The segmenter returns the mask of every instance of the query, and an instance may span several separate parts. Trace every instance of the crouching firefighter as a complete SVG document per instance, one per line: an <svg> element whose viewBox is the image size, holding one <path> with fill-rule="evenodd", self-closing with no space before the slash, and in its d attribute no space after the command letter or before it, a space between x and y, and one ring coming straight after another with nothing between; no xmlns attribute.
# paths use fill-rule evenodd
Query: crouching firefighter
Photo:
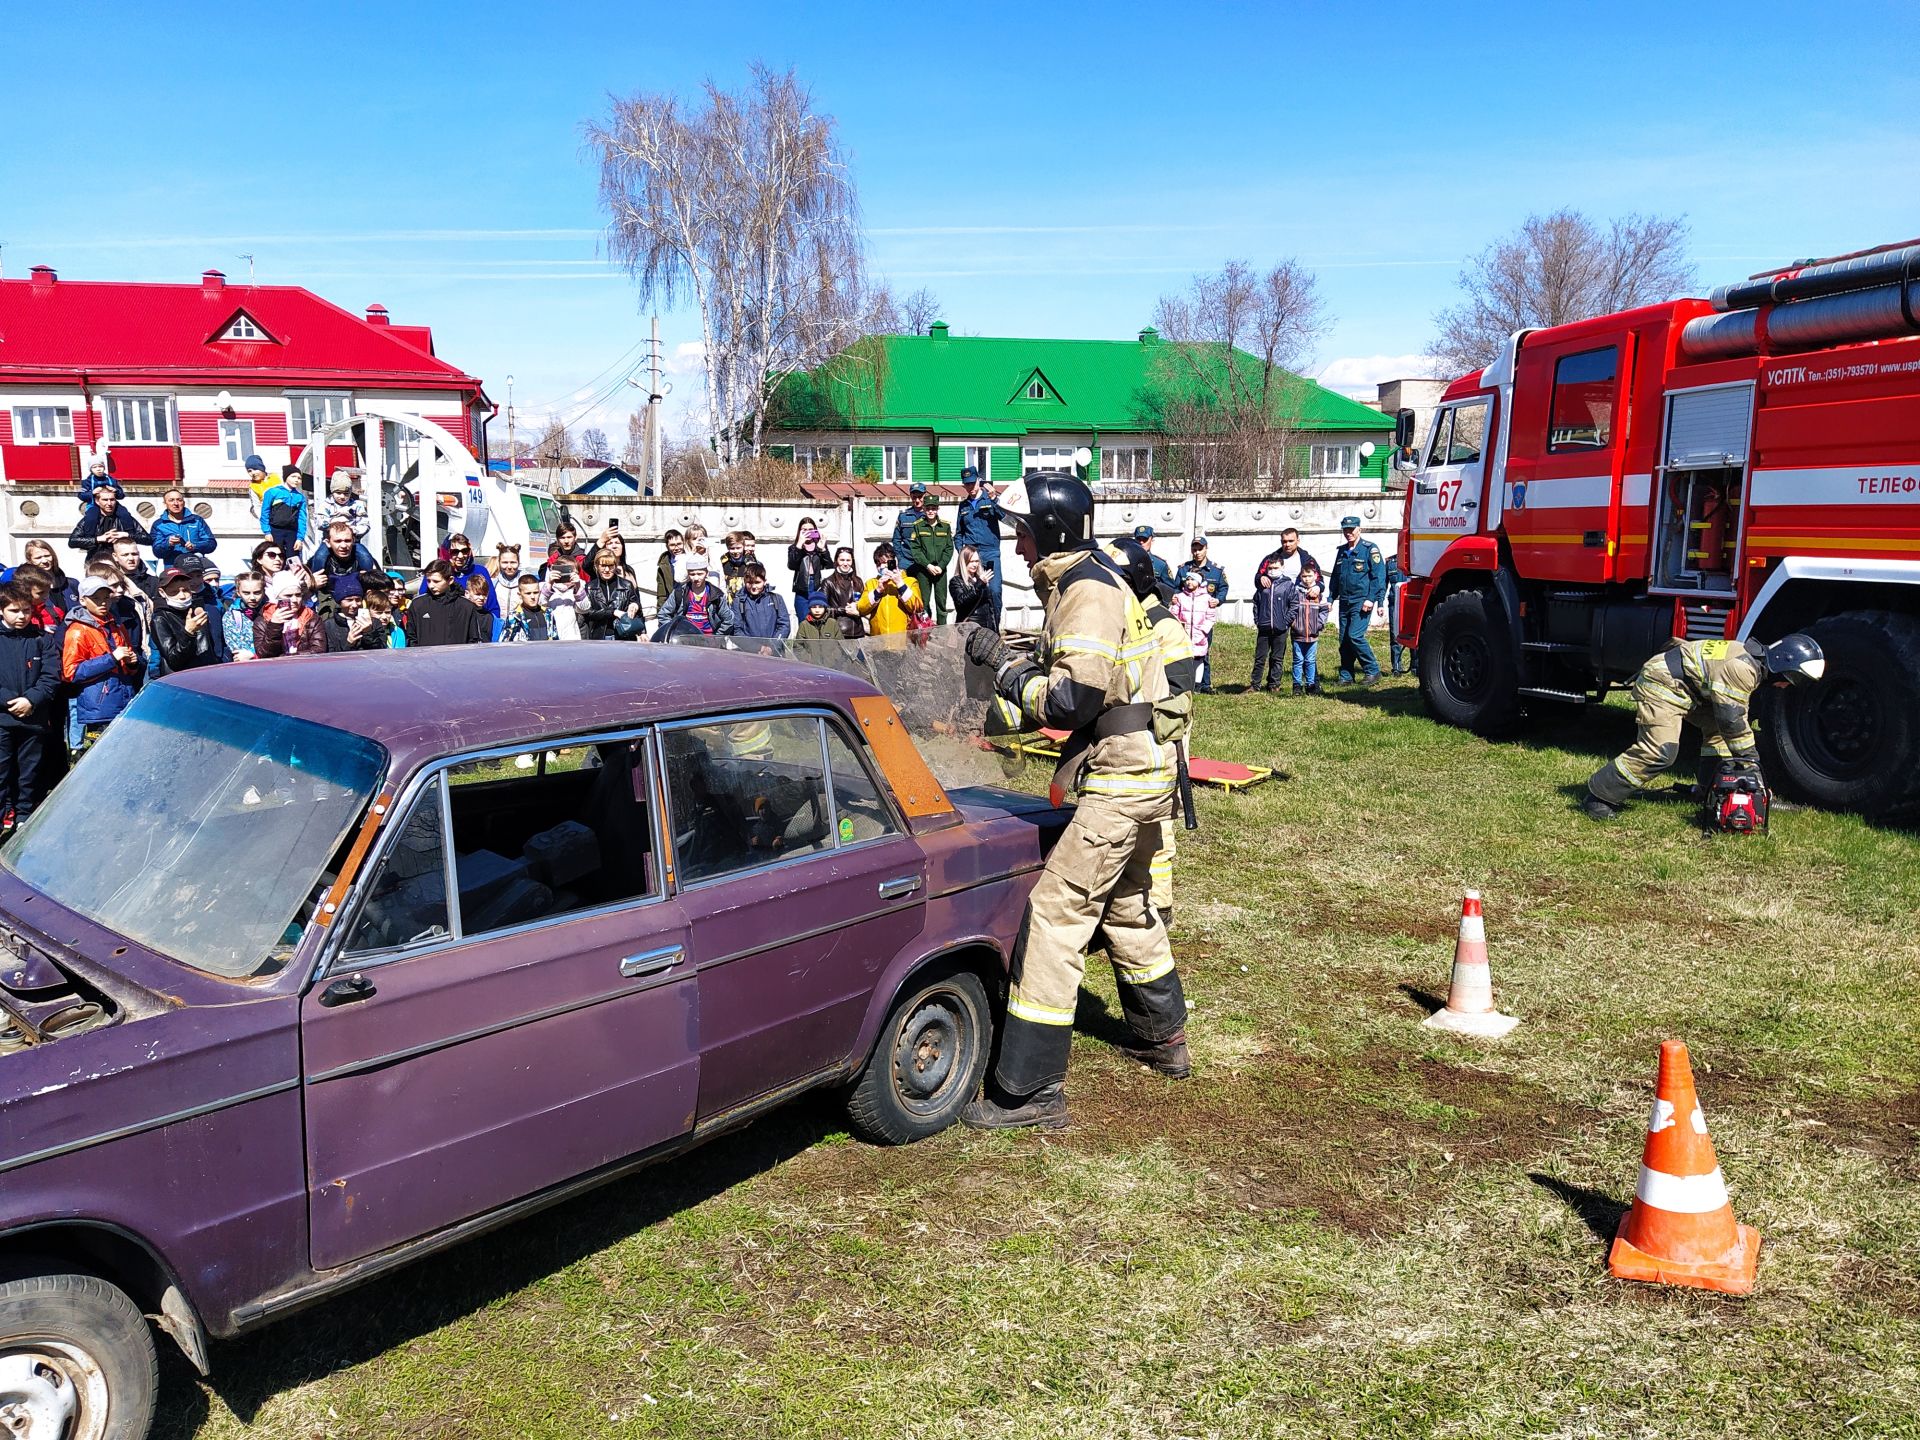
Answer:
<svg viewBox="0 0 1920 1440"><path fill-rule="evenodd" d="M1124 537L1111 544L1108 553L1120 569L1146 613L1158 646L1168 688L1168 698L1156 703L1156 737L1176 747L1176 797L1188 830L1198 827L1187 768L1197 661L1187 631L1167 608L1172 586L1156 578L1150 552L1135 539ZM1169 928L1173 919L1173 874L1176 851L1175 817L1171 814L1161 822L1162 836L1151 865L1151 902Z"/></svg>
<svg viewBox="0 0 1920 1440"><path fill-rule="evenodd" d="M1821 678L1826 663L1817 641L1802 633L1793 633L1767 647L1753 640L1679 640L1647 661L1632 684L1638 731L1634 744L1591 776L1582 810L1596 820L1613 820L1631 795L1674 766L1679 756L1683 724L1691 723L1703 733L1699 788L1708 788L1715 773L1730 764L1758 774L1758 755L1747 713L1753 692L1763 683L1805 685Z"/></svg>
<svg viewBox="0 0 1920 1440"><path fill-rule="evenodd" d="M997 1063L982 1093L963 1110L961 1120L977 1128L1062 1127L1068 1122L1064 1086L1085 952L1097 929L1104 931L1124 1011L1137 1040L1126 1052L1164 1074L1183 1078L1190 1070L1185 1033L1186 1008L1163 917L1150 900L1151 867L1174 794L1173 747L1155 736L1155 705L1167 698L1167 682L1150 621L1122 575L1093 542L1091 492L1081 480L1063 474L1037 472L998 497L1046 615L1034 655L1013 654L993 631L974 629L965 641L969 659L994 673L996 718L1015 729L1053 727L1070 731L1053 785L1054 804L1077 795L1072 821L1054 847L1026 906L1012 961L1012 983Z"/></svg>

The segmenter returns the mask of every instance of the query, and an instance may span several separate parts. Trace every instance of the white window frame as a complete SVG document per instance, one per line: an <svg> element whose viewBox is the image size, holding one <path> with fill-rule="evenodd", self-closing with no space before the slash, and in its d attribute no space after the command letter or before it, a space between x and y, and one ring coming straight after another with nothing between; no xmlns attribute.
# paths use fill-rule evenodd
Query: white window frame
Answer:
<svg viewBox="0 0 1920 1440"><path fill-rule="evenodd" d="M1023 445L1021 451L1022 476L1038 471L1059 470L1071 474L1076 470L1073 459L1074 453L1078 446L1071 444L1059 445ZM1060 463L1047 463L1056 458Z"/></svg>
<svg viewBox="0 0 1920 1440"><path fill-rule="evenodd" d="M218 422L218 431L224 459L236 464L255 451L255 422L251 420L229 420L223 419Z"/></svg>
<svg viewBox="0 0 1920 1440"><path fill-rule="evenodd" d="M1117 483L1141 483L1151 480L1153 447L1149 445L1128 445L1104 446L1100 449L1102 482ZM1126 458L1126 473L1122 475L1119 460Z"/></svg>
<svg viewBox="0 0 1920 1440"><path fill-rule="evenodd" d="M264 330L242 311L237 314L220 336L221 341L263 341L269 338Z"/></svg>
<svg viewBox="0 0 1920 1440"><path fill-rule="evenodd" d="M12 423L13 441L17 444L71 444L73 439L71 407L54 405L20 405L12 408ZM50 433L42 433L44 426L50 429Z"/></svg>
<svg viewBox="0 0 1920 1440"><path fill-rule="evenodd" d="M350 392L328 391L288 392L289 411L289 441L295 444L305 444L310 440L314 430L358 414ZM321 403L323 418L319 427L313 425L313 405Z"/></svg>
<svg viewBox="0 0 1920 1440"><path fill-rule="evenodd" d="M796 444L793 448L794 463L805 470L809 480L813 479L816 466L824 467L833 466L840 474L850 474L852 447L843 445L816 444L804 445Z"/></svg>
<svg viewBox="0 0 1920 1440"><path fill-rule="evenodd" d="M179 444L174 399L171 395L145 394L119 394L103 396L107 417L107 437L110 444L174 446Z"/></svg>
<svg viewBox="0 0 1920 1440"><path fill-rule="evenodd" d="M1024 398L1031 401L1048 399L1045 382L1038 379L1032 379L1027 385Z"/></svg>
<svg viewBox="0 0 1920 1440"><path fill-rule="evenodd" d="M912 447L908 445L883 445L882 450L882 478L884 483L910 484L912 479Z"/></svg>
<svg viewBox="0 0 1920 1440"><path fill-rule="evenodd" d="M991 482L991 447L986 445L962 445L962 469L969 467L975 468L983 482Z"/></svg>
<svg viewBox="0 0 1920 1440"><path fill-rule="evenodd" d="M1316 478L1358 478L1361 469L1357 443L1340 443L1312 444L1310 456L1310 474Z"/></svg>

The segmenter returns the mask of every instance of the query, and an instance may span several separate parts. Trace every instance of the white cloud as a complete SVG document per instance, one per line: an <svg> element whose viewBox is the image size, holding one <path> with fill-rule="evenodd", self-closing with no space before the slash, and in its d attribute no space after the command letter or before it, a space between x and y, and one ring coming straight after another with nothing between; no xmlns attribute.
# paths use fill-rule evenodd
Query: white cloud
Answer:
<svg viewBox="0 0 1920 1440"><path fill-rule="evenodd" d="M1314 378L1330 389L1373 398L1379 382L1404 378L1431 378L1437 375L1434 361L1423 353L1393 355L1381 354L1337 358L1324 365Z"/></svg>
<svg viewBox="0 0 1920 1440"><path fill-rule="evenodd" d="M675 375L697 374L703 372L705 359L704 342L692 341L676 344L663 362L664 373Z"/></svg>

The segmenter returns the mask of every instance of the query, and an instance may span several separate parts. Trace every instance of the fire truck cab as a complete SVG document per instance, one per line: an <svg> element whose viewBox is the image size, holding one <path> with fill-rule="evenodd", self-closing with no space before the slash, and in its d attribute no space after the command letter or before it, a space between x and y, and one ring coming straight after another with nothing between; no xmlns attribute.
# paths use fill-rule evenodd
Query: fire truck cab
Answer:
<svg viewBox="0 0 1920 1440"><path fill-rule="evenodd" d="M1403 643L1418 645L1420 691L1433 716L1486 733L1506 731L1526 715L1599 700L1675 637L1774 638L1804 628L1826 649L1829 672L1819 685L1755 701L1768 779L1795 798L1879 816L1920 804L1920 321L1920 243L1800 265L1717 291L1711 300L1686 299L1513 336L1495 363L1449 386L1415 463L1399 550L1409 582L1399 614Z"/></svg>

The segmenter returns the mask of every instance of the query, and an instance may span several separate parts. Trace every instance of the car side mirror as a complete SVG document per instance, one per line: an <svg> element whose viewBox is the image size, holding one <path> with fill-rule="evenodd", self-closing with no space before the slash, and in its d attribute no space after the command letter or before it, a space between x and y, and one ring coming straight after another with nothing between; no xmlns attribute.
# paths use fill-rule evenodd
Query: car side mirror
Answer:
<svg viewBox="0 0 1920 1440"><path fill-rule="evenodd" d="M1397 449L1403 453L1409 450L1413 443L1415 430L1415 412L1409 408L1402 408L1395 413L1395 435L1394 442Z"/></svg>

